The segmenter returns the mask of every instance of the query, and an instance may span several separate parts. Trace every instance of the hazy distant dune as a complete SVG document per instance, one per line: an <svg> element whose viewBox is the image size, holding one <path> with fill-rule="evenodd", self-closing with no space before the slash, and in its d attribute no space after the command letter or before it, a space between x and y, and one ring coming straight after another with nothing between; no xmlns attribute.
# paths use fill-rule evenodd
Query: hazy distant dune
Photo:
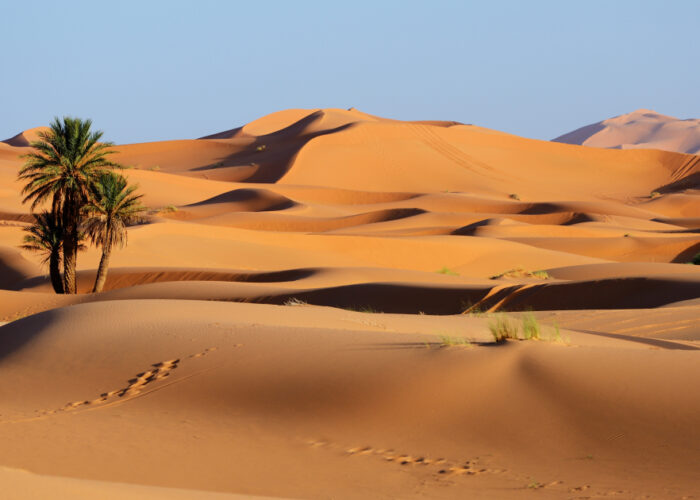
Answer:
<svg viewBox="0 0 700 500"><path fill-rule="evenodd" d="M558 142L596 147L623 149L658 149L683 153L696 154L700 153L700 119L680 119L660 114L650 110L640 109L633 112L582 127L552 140Z"/></svg>

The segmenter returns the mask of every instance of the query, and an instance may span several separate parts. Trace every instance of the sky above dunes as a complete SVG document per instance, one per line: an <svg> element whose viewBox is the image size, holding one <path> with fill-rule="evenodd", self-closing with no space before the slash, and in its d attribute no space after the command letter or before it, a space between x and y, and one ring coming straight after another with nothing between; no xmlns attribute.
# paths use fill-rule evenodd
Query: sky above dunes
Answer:
<svg viewBox="0 0 700 500"><path fill-rule="evenodd" d="M700 2L694 1L488 1L262 1L249 2L152 0L109 2L6 2L2 7L0 30L2 53L0 139L9 138L24 129L47 124L54 116L69 115L92 118L108 139L119 143L194 138L242 125L264 115L285 108L354 107L371 114L400 119L456 120L539 139L550 139L587 124L643 107L681 118L700 117L700 68L697 64L697 21L700 17Z"/></svg>

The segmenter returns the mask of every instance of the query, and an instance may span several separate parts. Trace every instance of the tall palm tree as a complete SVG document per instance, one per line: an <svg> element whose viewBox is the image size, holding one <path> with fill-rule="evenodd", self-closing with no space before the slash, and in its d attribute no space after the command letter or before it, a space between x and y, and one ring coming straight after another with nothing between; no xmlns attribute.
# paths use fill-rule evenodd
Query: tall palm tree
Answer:
<svg viewBox="0 0 700 500"><path fill-rule="evenodd" d="M39 140L31 143L34 151L24 156L26 161L19 174L19 179L28 181L23 190L24 202L31 201L32 211L45 202L50 202L54 214L60 214L64 230L62 246L63 258L63 288L66 293L76 293L75 271L79 241L79 229L82 210L89 200L92 186L100 175L116 167L122 167L106 158L114 152L109 149L113 143L99 142L102 136L102 131L91 132L92 121L66 117L61 121L56 117L47 132L39 132Z"/></svg>
<svg viewBox="0 0 700 500"><path fill-rule="evenodd" d="M128 186L127 180L122 176L112 171L101 174L98 180L92 187L92 195L90 201L85 210L86 214L83 226L85 233L94 243L102 248L102 253L93 290L93 293L102 291L106 280L111 251L115 246L124 247L127 242L127 226L140 220L146 208L139 202L143 195L134 194L138 186L134 185Z"/></svg>
<svg viewBox="0 0 700 500"><path fill-rule="evenodd" d="M61 256L61 251L63 240L63 227L60 218L47 210L35 216L35 222L30 226L24 229L28 234L24 236L22 248L31 251L45 253L44 264L49 263L49 268L51 283L56 293L60 294L64 293L62 279L60 270Z"/></svg>

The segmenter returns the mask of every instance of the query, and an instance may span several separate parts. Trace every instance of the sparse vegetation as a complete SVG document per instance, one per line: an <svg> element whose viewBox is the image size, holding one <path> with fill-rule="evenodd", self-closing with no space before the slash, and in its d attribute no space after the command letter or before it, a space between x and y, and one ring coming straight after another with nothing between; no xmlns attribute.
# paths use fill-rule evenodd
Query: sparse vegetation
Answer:
<svg viewBox="0 0 700 500"><path fill-rule="evenodd" d="M504 313L497 313L489 324L489 329L496 343L500 343L510 339L515 340L544 340L552 342L563 342L562 336L558 325L556 322L550 327L542 327L533 313L530 311L523 314L520 327L522 331L522 338L519 334L519 326L515 320L510 318ZM551 331L551 335L545 336L547 331Z"/></svg>
<svg viewBox="0 0 700 500"><path fill-rule="evenodd" d="M487 313L483 309L477 304L478 305L473 305L470 303L463 304L463 314L471 315L479 317Z"/></svg>
<svg viewBox="0 0 700 500"><path fill-rule="evenodd" d="M553 336L551 340L555 342L563 342L562 336L561 335L559 326L557 322L555 322L553 326L553 330L554 332Z"/></svg>
<svg viewBox="0 0 700 500"><path fill-rule="evenodd" d="M288 299L284 302L285 307L286 306L305 306L309 305L308 303L297 298L293 297Z"/></svg>
<svg viewBox="0 0 700 500"><path fill-rule="evenodd" d="M149 170L154 171L158 171L160 170L160 166L159 165L155 165L151 167L150 166Z"/></svg>
<svg viewBox="0 0 700 500"><path fill-rule="evenodd" d="M539 324L537 320L532 312L527 312L522 317L522 326L523 336L525 340L529 340L533 339L537 340L540 339L540 333L541 333Z"/></svg>
<svg viewBox="0 0 700 500"><path fill-rule="evenodd" d="M438 273L448 275L458 276L459 274L453 271L447 267L445 266L442 267L442 268L436 271Z"/></svg>
<svg viewBox="0 0 700 500"><path fill-rule="evenodd" d="M440 338L440 347L463 346L471 346L471 342L468 338L453 337L446 335L442 335Z"/></svg>
<svg viewBox="0 0 700 500"><path fill-rule="evenodd" d="M262 144L256 147L256 149L257 152L262 152L266 150L267 148L268 147L264 144Z"/></svg>
<svg viewBox="0 0 700 500"><path fill-rule="evenodd" d="M382 312L375 309L371 306L369 305L359 306L349 305L351 306L345 306L340 308L350 311L365 313L372 313L376 314Z"/></svg>
<svg viewBox="0 0 700 500"><path fill-rule="evenodd" d="M652 193L651 191L650 198L652 199L656 198L662 195L657 191L653 191Z"/></svg>
<svg viewBox="0 0 700 500"><path fill-rule="evenodd" d="M505 277L510 278L531 278L546 279L550 279L550 275L546 271L542 270L533 271L529 271L521 267L517 267L496 275L491 276L490 279L497 279Z"/></svg>
<svg viewBox="0 0 700 500"><path fill-rule="evenodd" d="M493 320L489 324L489 329L493 337L495 342L500 343L505 341L508 339L519 339L518 334L518 326L509 317L502 313L495 315Z"/></svg>
<svg viewBox="0 0 700 500"><path fill-rule="evenodd" d="M178 210L179 209L175 206L171 204L166 206L165 206L160 209L159 212L166 212L164 213L177 212Z"/></svg>
<svg viewBox="0 0 700 500"><path fill-rule="evenodd" d="M520 198L518 194L514 193L510 194L509 193L509 198L515 200L520 201Z"/></svg>

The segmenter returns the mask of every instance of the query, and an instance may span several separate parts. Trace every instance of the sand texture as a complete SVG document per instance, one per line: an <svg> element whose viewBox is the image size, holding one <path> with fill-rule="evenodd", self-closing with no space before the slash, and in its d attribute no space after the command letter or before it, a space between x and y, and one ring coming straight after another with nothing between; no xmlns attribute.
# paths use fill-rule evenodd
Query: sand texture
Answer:
<svg viewBox="0 0 700 500"><path fill-rule="evenodd" d="M271 498L355 499L388 498L696 498L700 485L700 267L687 264L700 250L700 158L686 147L686 131L645 139L626 124L613 141L592 144L595 133L564 140L597 148L532 140L457 122L405 122L380 118L352 109L290 110L270 114L242 127L194 140L119 145L117 160L130 167L123 173L140 186L150 213L143 224L129 228L129 246L114 252L104 293L90 294L101 251L91 246L78 257L78 296L54 295L40 256L18 248L31 217L14 179L37 128L0 143L0 425L0 480L3 498L206 499ZM501 318L519 327L531 315L539 322L541 339L494 342L489 327ZM619 130L605 121L600 130Z"/></svg>

